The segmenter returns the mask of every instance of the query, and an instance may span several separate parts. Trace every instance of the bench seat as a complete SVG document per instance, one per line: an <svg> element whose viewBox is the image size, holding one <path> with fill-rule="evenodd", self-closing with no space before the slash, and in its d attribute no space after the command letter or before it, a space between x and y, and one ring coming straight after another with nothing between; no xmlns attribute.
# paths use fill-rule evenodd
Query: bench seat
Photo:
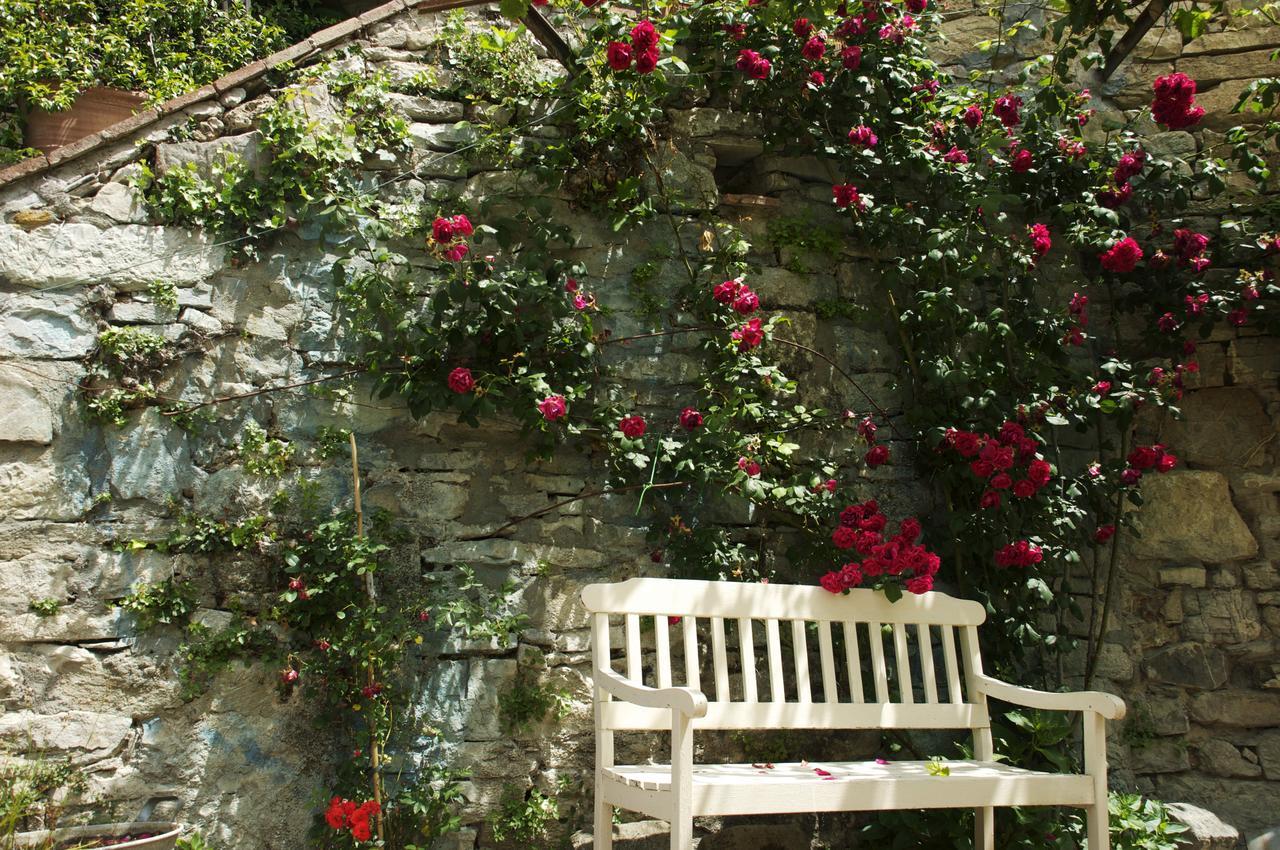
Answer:
<svg viewBox="0 0 1280 850"><path fill-rule="evenodd" d="M1091 778L1086 775L1055 774L1023 769L1005 763L957 760L943 762L950 772L947 776L930 775L927 761L894 761L884 765L871 761L837 762L776 763L771 768L748 764L694 764L692 774L693 809L704 815L890 810L924 808L972 808L986 806L1057 805L1086 806L1095 802ZM670 764L615 765L603 771L605 798L610 798L617 787L669 794L672 784ZM647 813L659 816L670 809L655 794L656 810ZM628 802L637 802L643 797L624 793ZM824 770L831 776L823 777L816 770Z"/></svg>

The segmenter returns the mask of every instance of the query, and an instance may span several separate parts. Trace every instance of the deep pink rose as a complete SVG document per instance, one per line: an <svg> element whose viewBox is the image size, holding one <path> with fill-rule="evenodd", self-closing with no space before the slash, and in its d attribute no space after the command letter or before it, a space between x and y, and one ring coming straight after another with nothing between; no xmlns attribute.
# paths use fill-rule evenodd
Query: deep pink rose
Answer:
<svg viewBox="0 0 1280 850"><path fill-rule="evenodd" d="M874 132L870 128L865 125L858 125L850 130L848 134L848 141L856 147L864 148L870 148L876 146L878 142L878 138Z"/></svg>
<svg viewBox="0 0 1280 850"><path fill-rule="evenodd" d="M807 38L812 33L814 28L807 18L800 17L793 22L793 32L800 38Z"/></svg>
<svg viewBox="0 0 1280 850"><path fill-rule="evenodd" d="M1100 543L1105 543L1113 537L1116 531L1116 526L1113 524L1107 524L1098 527L1095 531L1094 538L1095 542Z"/></svg>
<svg viewBox="0 0 1280 850"><path fill-rule="evenodd" d="M469 393L474 386L474 380L470 370L463 367L457 367L449 375L447 381L449 389L458 394L462 394Z"/></svg>
<svg viewBox="0 0 1280 850"><path fill-rule="evenodd" d="M1183 129L1197 124L1205 113L1204 107L1193 105L1197 87L1195 81L1182 73L1175 73L1170 75L1158 77L1153 84L1154 99L1151 105L1152 118L1158 123L1162 124L1172 130Z"/></svg>
<svg viewBox="0 0 1280 850"><path fill-rule="evenodd" d="M467 237L473 235L474 229L472 224L466 215L462 214L456 214L450 220L454 237Z"/></svg>
<svg viewBox="0 0 1280 850"><path fill-rule="evenodd" d="M738 351L746 351L757 347L764 341L764 334L761 319L755 318L745 323L733 332L730 337L738 343Z"/></svg>
<svg viewBox="0 0 1280 850"><path fill-rule="evenodd" d="M432 227L432 237L434 241L440 244L445 244L453 241L453 226L450 220L442 217L437 217L434 221Z"/></svg>
<svg viewBox="0 0 1280 850"><path fill-rule="evenodd" d="M858 189L851 184L835 184L832 188L834 202L836 207L843 209L853 207L858 209L862 209L863 205Z"/></svg>
<svg viewBox="0 0 1280 850"><path fill-rule="evenodd" d="M814 70L809 73L808 78L811 85L820 88L826 84L826 78L824 73L820 71Z"/></svg>
<svg viewBox="0 0 1280 850"><path fill-rule="evenodd" d="M1145 164L1146 156L1145 151L1141 148L1137 148L1133 151L1124 154L1118 162L1113 174L1113 182L1118 186L1126 183L1134 176L1140 173Z"/></svg>
<svg viewBox="0 0 1280 850"><path fill-rule="evenodd" d="M551 395L539 402L537 406L539 410L547 421L552 422L558 421L564 418L567 413L567 405L566 400L563 396L557 395Z"/></svg>
<svg viewBox="0 0 1280 850"><path fill-rule="evenodd" d="M862 48L858 45L848 45L842 48L840 55L843 67L848 70L855 70L859 68L862 60Z"/></svg>
<svg viewBox="0 0 1280 850"><path fill-rule="evenodd" d="M1017 173L1023 173L1031 169L1034 164L1034 159L1030 150L1025 148L1020 148L1014 155L1010 164L1011 170Z"/></svg>
<svg viewBox="0 0 1280 850"><path fill-rule="evenodd" d="M733 302L739 290L743 286L736 280L726 280L714 288L713 293L713 298L720 303L728 305Z"/></svg>
<svg viewBox="0 0 1280 850"><path fill-rule="evenodd" d="M630 34L633 49L640 53L658 45L660 37L653 24L648 20L642 20L631 29Z"/></svg>
<svg viewBox="0 0 1280 850"><path fill-rule="evenodd" d="M1048 253L1052 246L1052 242L1049 230L1047 226L1041 223L1037 223L1030 226L1029 231L1030 239L1034 253L1038 256L1043 256Z"/></svg>
<svg viewBox="0 0 1280 850"><path fill-rule="evenodd" d="M1021 121L1020 112L1023 102L1020 97L1010 94L1006 94L996 99L993 111L1005 127L1017 126Z"/></svg>
<svg viewBox="0 0 1280 850"><path fill-rule="evenodd" d="M686 407L681 412L679 416L679 424L688 431L692 431L702 426L703 422L703 415L693 407Z"/></svg>
<svg viewBox="0 0 1280 850"><path fill-rule="evenodd" d="M653 46L635 56L635 68L638 73L643 75L651 73L656 67L660 58L660 53L658 47Z"/></svg>
<svg viewBox="0 0 1280 850"><path fill-rule="evenodd" d="M467 254L469 249L467 243L459 242L448 248L445 252L445 257L449 260L455 262L461 261Z"/></svg>
<svg viewBox="0 0 1280 850"><path fill-rule="evenodd" d="M754 50L742 49L738 56L736 67L750 78L755 79L764 79L768 77L771 69L770 61Z"/></svg>
<svg viewBox="0 0 1280 850"><path fill-rule="evenodd" d="M984 117L984 113L980 106L976 104L971 104L962 112L961 121L971 129L976 129L981 123Z"/></svg>
<svg viewBox="0 0 1280 850"><path fill-rule="evenodd" d="M1174 238L1173 251L1183 263L1187 264L1199 257L1206 250L1209 240L1206 235L1184 228L1174 230Z"/></svg>
<svg viewBox="0 0 1280 850"><path fill-rule="evenodd" d="M760 306L760 300L757 294L745 286L742 286L737 293L733 301L732 306L734 311L742 315L749 315L757 310Z"/></svg>
<svg viewBox="0 0 1280 850"><path fill-rule="evenodd" d="M970 161L967 152L953 145L950 150L942 157L944 161L951 164L965 164Z"/></svg>

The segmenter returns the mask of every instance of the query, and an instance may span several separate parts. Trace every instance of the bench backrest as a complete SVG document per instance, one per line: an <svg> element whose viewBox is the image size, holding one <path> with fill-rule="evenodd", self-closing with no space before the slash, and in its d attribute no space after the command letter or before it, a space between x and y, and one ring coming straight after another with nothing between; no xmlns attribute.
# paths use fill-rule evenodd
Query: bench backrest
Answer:
<svg viewBox="0 0 1280 850"><path fill-rule="evenodd" d="M596 669L610 669L636 683L655 687L686 686L703 691L709 702L708 715L694 723L698 728L824 728L977 729L989 726L985 697L966 684L967 677L981 673L976 627L986 618L982 605L935 592L889 602L881 593L864 589L837 596L819 587L641 578L613 584L593 584L583 589L582 598L592 618L593 663ZM597 688L597 723L601 729L669 729L670 712L612 701ZM621 651L615 664L610 632L621 629ZM817 663L811 663L810 644L817 637ZM644 662L646 650L652 652L648 672Z"/></svg>

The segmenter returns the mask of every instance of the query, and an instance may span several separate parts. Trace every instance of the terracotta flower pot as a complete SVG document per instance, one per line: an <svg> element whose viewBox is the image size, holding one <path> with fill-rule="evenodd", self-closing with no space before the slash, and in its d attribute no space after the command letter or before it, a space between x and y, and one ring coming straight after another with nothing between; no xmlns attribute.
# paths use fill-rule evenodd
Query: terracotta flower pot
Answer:
<svg viewBox="0 0 1280 850"><path fill-rule="evenodd" d="M171 822L134 822L126 823L87 825L54 830L15 834L13 847L17 850L53 850L64 845L91 848L102 846L118 850L173 850L182 831L180 826ZM94 840L117 839L141 834L150 836L117 843L100 845Z"/></svg>
<svg viewBox="0 0 1280 850"><path fill-rule="evenodd" d="M41 150L46 153L102 130L130 117L146 100L146 94L103 87L93 87L81 93L69 109L56 112L33 108L26 114L24 136L27 145Z"/></svg>

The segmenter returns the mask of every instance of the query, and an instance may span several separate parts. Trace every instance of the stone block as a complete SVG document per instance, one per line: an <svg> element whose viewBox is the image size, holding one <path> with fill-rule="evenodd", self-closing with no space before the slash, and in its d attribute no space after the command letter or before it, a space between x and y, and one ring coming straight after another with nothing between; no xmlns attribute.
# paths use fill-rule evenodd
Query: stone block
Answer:
<svg viewBox="0 0 1280 850"><path fill-rule="evenodd" d="M1270 60L1271 49L1259 49L1240 52L1196 55L1182 58L1178 65L1178 70L1196 80L1199 87L1209 89L1215 83L1225 80L1250 80L1258 77L1260 69L1266 68Z"/></svg>
<svg viewBox="0 0 1280 850"><path fill-rule="evenodd" d="M160 324L171 323L177 320L178 316L176 308L171 307L148 301L135 301L131 300L118 302L113 304L108 314L109 322L121 324Z"/></svg>
<svg viewBox="0 0 1280 850"><path fill-rule="evenodd" d="M1158 578L1160 586L1184 586L1203 589L1206 585L1206 571L1203 567L1195 566L1187 566L1185 567L1172 567L1159 569Z"/></svg>
<svg viewBox="0 0 1280 850"><path fill-rule="evenodd" d="M33 382L33 376L11 365L2 365L0 369L0 442L48 444L52 442L55 428L53 409Z"/></svg>
<svg viewBox="0 0 1280 850"><path fill-rule="evenodd" d="M1266 446L1275 436L1275 427L1257 395L1246 387L1232 386L1200 390L1187 393L1179 405L1185 416L1184 421L1167 421L1163 434L1170 448L1181 458L1191 464L1204 467L1241 466L1256 466L1266 462Z"/></svg>
<svg viewBox="0 0 1280 850"><path fill-rule="evenodd" d="M712 170L696 162L684 152L670 145L663 145L651 158L652 172L647 167L643 179L647 191L654 193L659 208L684 212L713 210L719 205L719 191Z"/></svg>
<svg viewBox="0 0 1280 850"><path fill-rule="evenodd" d="M1192 640L1226 644L1239 644L1254 640L1261 634L1257 601L1251 593L1238 589L1216 589L1189 594L1184 597L1185 616L1181 627L1183 636Z"/></svg>
<svg viewBox="0 0 1280 850"><path fill-rule="evenodd" d="M1203 690L1213 690L1226 683L1228 674L1226 658L1219 650L1196 643L1183 643L1160 651L1146 658L1142 664L1146 674L1155 681Z"/></svg>
<svg viewBox="0 0 1280 850"><path fill-rule="evenodd" d="M388 100L390 107L404 114L410 121L438 123L455 122L463 121L464 116L464 106L460 103L426 97L415 96L399 93L389 93Z"/></svg>
<svg viewBox="0 0 1280 850"><path fill-rule="evenodd" d="M173 168L192 163L200 175L208 178L214 165L229 157L233 157L241 161L256 173L265 165L265 154L261 147L261 137L256 131L238 135L226 136L207 142L190 141L158 144L156 148L156 172L162 175Z"/></svg>
<svg viewBox="0 0 1280 850"><path fill-rule="evenodd" d="M1262 768L1267 779L1273 781L1280 781L1280 730L1270 730L1263 733L1256 746Z"/></svg>
<svg viewBox="0 0 1280 850"><path fill-rule="evenodd" d="M1204 693L1193 697L1191 704L1191 716L1197 723L1208 726L1228 726L1244 728L1265 728L1280 725L1280 693L1257 692L1239 689L1229 689Z"/></svg>
<svg viewBox="0 0 1280 850"><path fill-rule="evenodd" d="M413 123L409 125L409 141L416 150L452 151L475 142L478 138L476 130L471 124L463 122L449 124Z"/></svg>
<svg viewBox="0 0 1280 850"><path fill-rule="evenodd" d="M19 751L29 751L41 753L82 753L99 759L116 751L124 742L132 727L132 717L88 711L70 711L57 714L42 714L23 710L0 715L0 738Z"/></svg>
<svg viewBox="0 0 1280 850"><path fill-rule="evenodd" d="M1225 823L1216 815L1209 811L1187 803L1168 803L1167 808L1169 813L1175 821L1188 827L1187 832L1178 837L1185 842L1185 850L1236 850L1240 842L1240 835L1236 828Z"/></svg>
<svg viewBox="0 0 1280 850"><path fill-rule="evenodd" d="M139 225L124 225L102 229L87 223L69 222L55 228L43 228L30 232L0 223L0 276L15 285L30 287L65 286L87 283L143 288L154 280L161 279L181 286L203 281L221 267L224 252L202 233L174 227L151 227ZM46 293L41 300L47 303L52 297Z"/></svg>
<svg viewBox="0 0 1280 850"><path fill-rule="evenodd" d="M1245 759L1240 750L1229 741L1221 738L1212 738L1200 743L1196 748L1197 762L1200 769L1211 775L1225 777L1254 778L1262 776L1261 765Z"/></svg>
<svg viewBox="0 0 1280 850"><path fill-rule="evenodd" d="M81 297L59 293L44 293L40 295L16 294L8 295L0 304L0 355L22 358L71 359L85 356L96 347L97 324L90 316L85 300Z"/></svg>
<svg viewBox="0 0 1280 850"><path fill-rule="evenodd" d="M146 212L138 192L129 185L119 182L109 182L100 189L90 204L90 210L120 223L135 223L140 224L146 222Z"/></svg>
<svg viewBox="0 0 1280 850"><path fill-rule="evenodd" d="M1208 563L1218 563L1252 557L1257 553L1258 544L1233 505L1226 476L1216 472L1177 470L1166 474L1147 474L1141 487L1145 502L1136 519L1142 536L1132 542L1132 553L1139 557L1166 560L1183 560L1190 558Z"/></svg>
<svg viewBox="0 0 1280 850"><path fill-rule="evenodd" d="M1274 590L1280 587L1280 571L1271 562L1262 561L1254 563L1247 564L1242 568L1244 584L1247 588L1258 590Z"/></svg>
<svg viewBox="0 0 1280 850"><path fill-rule="evenodd" d="M146 499L161 505L189 490L204 475L192 462L186 434L163 421L157 408L147 408L128 428L106 434L107 448L110 458L108 478L113 494L121 500Z"/></svg>
<svg viewBox="0 0 1280 850"><path fill-rule="evenodd" d="M209 335L216 335L222 333L222 323L216 318L202 311L188 307L183 310L179 320L183 324Z"/></svg>
<svg viewBox="0 0 1280 850"><path fill-rule="evenodd" d="M1191 766L1188 751L1182 741L1169 738L1161 738L1150 742L1143 746L1130 749L1129 767L1136 773L1141 774L1172 773L1189 770Z"/></svg>

